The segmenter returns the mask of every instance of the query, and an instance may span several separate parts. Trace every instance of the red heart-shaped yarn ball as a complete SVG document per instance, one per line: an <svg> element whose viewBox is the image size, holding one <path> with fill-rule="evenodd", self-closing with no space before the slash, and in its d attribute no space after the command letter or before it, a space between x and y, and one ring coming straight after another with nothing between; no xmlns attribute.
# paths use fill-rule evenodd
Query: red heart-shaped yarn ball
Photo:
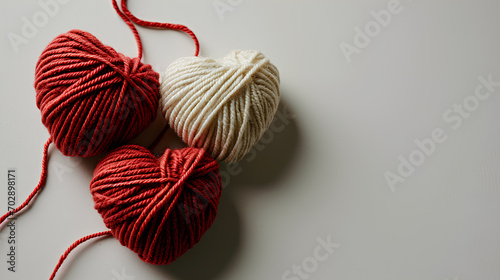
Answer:
<svg viewBox="0 0 500 280"><path fill-rule="evenodd" d="M36 103L41 112L42 122L47 128L56 146L64 155L87 157L99 154L136 136L146 128L156 117L159 97L159 74L152 70L151 66L141 63L139 58L129 58L102 43L90 33L78 30L73 30L56 37L45 49L37 62L35 76Z"/></svg>
<svg viewBox="0 0 500 280"><path fill-rule="evenodd" d="M98 163L90 187L97 211L101 214L105 224L122 245L126 246L138 254L141 259L151 264L169 264L198 242L201 237L212 224L216 216L218 204L222 190L222 186L218 163L202 149L190 148L171 150L167 149L159 159L144 148L136 145L127 145L115 149Z"/></svg>

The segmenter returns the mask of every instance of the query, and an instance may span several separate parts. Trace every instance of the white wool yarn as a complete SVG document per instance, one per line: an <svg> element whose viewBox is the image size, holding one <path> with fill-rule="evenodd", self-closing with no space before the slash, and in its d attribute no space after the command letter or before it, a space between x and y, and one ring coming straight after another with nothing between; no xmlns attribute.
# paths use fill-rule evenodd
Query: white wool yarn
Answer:
<svg viewBox="0 0 500 280"><path fill-rule="evenodd" d="M189 146L203 148L218 160L233 162L240 160L261 137L270 124L276 112L279 102L280 95L279 88L279 71L266 56L257 51L233 51L219 62L211 58L201 57L184 57L176 60L168 67L161 79L160 91L162 95L160 99L162 112L170 126Z"/></svg>

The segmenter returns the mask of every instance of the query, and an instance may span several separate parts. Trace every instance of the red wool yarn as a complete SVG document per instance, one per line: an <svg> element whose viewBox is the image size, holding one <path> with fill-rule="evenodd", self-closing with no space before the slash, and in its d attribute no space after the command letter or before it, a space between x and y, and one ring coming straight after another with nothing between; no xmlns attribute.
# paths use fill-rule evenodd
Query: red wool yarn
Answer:
<svg viewBox="0 0 500 280"><path fill-rule="evenodd" d="M152 70L151 66L140 62L141 50L138 58L129 58L102 43L90 33L78 30L73 30L56 37L45 49L37 62L35 76L36 103L41 112L42 122L47 128L55 145L64 155L71 156L89 157L108 151L112 145L125 142L138 135L155 119L158 107L159 89L159 74Z"/></svg>
<svg viewBox="0 0 500 280"><path fill-rule="evenodd" d="M161 157L157 158L148 149L135 145L127 145L114 150L99 162L95 170L90 186L96 209L101 215L106 226L111 230L111 234L122 244L137 253L142 260L152 264L167 264L173 261L196 244L212 224L217 214L217 208L222 190L222 186L218 163L204 149L188 148L173 150L167 149Z"/></svg>

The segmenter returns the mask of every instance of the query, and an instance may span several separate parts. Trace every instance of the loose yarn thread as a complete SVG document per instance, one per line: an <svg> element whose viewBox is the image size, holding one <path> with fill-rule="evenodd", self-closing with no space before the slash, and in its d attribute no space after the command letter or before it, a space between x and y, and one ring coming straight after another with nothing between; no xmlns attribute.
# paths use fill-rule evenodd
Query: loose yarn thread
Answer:
<svg viewBox="0 0 500 280"><path fill-rule="evenodd" d="M49 279L49 280L53 280L54 279L56 274L59 270L63 263L71 252L72 251L79 245L91 239L103 236L111 235L111 231L104 231L102 232L96 233L85 236L76 241L69 247L67 249L64 253L60 258L58 262Z"/></svg>
<svg viewBox="0 0 500 280"><path fill-rule="evenodd" d="M129 10L127 6L127 0L122 0L121 5L122 11L125 16L133 22L139 25L147 27L166 29L174 30L178 30L183 32L187 34L191 37L195 44L195 56L199 55L200 46L197 37L194 32L184 25L179 24L165 23L148 21L142 20L134 16ZM115 9L116 11L116 6Z"/></svg>
<svg viewBox="0 0 500 280"><path fill-rule="evenodd" d="M0 218L0 225L9 217L19 212L24 209L27 205L29 205L33 198L35 197L45 184L47 176L48 154L49 147L52 141L50 137L44 145L43 151L42 168L42 173L40 177L39 183L33 191L23 203L13 210L10 211L5 214L1 217Z"/></svg>

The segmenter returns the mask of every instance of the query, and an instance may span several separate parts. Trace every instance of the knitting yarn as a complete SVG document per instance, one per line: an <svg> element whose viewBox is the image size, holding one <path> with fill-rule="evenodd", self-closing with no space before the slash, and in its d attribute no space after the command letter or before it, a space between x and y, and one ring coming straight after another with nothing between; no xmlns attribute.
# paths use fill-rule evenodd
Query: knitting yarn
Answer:
<svg viewBox="0 0 500 280"><path fill-rule="evenodd" d="M159 94L159 74L152 70L151 66L140 62L141 51L138 58L129 58L102 43L90 33L78 30L72 30L56 37L43 51L36 65L35 77L36 103L41 112L42 122L47 128L55 145L64 155L88 157L107 151L114 145L130 140L144 130L156 117Z"/></svg>
<svg viewBox="0 0 500 280"><path fill-rule="evenodd" d="M141 259L152 264L169 264L198 242L203 234L212 224L215 218L222 187L218 163L202 149L188 148L173 150L167 149L161 157L155 157L145 148L135 145L127 145L118 148L111 152L98 163L90 187L96 209L101 215L105 224L122 245L126 246L138 254Z"/></svg>
<svg viewBox="0 0 500 280"><path fill-rule="evenodd" d="M276 112L280 98L279 85L279 71L266 56L257 51L234 51L225 57L219 62L211 58L201 57L184 57L176 60L168 67L161 79L160 91L161 95L160 100L162 111L171 128L190 146L206 149L215 159L230 162L239 161L261 137L270 124Z"/></svg>

